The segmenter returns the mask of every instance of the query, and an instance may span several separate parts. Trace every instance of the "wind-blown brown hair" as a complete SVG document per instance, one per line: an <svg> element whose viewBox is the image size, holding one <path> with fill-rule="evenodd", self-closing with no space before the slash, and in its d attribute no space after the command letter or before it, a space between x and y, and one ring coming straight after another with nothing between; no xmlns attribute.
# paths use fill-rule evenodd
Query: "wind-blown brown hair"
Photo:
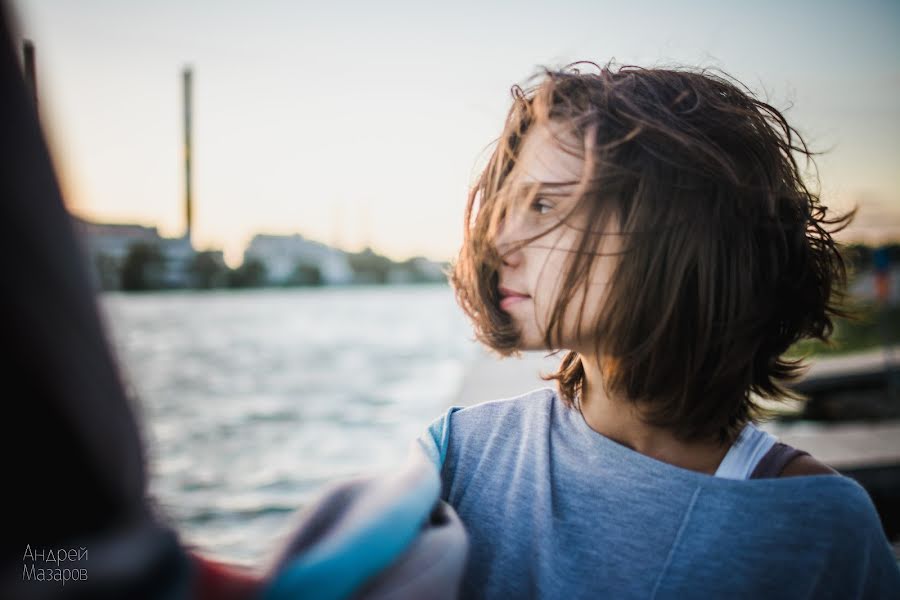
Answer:
<svg viewBox="0 0 900 600"><path fill-rule="evenodd" d="M803 359L789 360L782 355L800 338L815 338L828 342L836 316L854 318L844 303L847 273L839 245L831 236L848 225L857 209L835 218L805 181L799 160L814 167L813 153L782 113L726 74L706 70L595 67L599 73L581 73L576 63L561 70L544 70L530 88L513 87L513 102L502 134L486 166L470 192L465 213L464 243L449 275L458 301L473 323L477 340L505 356L517 352L520 336L508 314L499 309L498 270L502 257L494 244L499 227L509 207L510 182L526 134L537 124L553 122L577 140L586 166L573 212L585 209L589 224L569 260L561 291L544 334L546 349L554 349L562 336L562 318L600 249L605 226L616 219L622 246L597 322L590 325L606 391L638 405L647 423L672 430L679 439L731 441L744 424L765 414L753 395L774 400L802 398L784 386L802 374ZM569 407L577 402L585 379L580 354L570 351L547 380L556 380L561 398ZM549 230L521 243L533 243Z"/></svg>

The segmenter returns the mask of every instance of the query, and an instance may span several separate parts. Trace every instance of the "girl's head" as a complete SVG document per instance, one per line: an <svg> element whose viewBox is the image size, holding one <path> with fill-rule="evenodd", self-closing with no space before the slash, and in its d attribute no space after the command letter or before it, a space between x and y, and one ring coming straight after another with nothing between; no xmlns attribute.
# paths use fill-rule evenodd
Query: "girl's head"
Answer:
<svg viewBox="0 0 900 600"><path fill-rule="evenodd" d="M847 225L854 213L829 219L816 194L804 183L797 157L810 161L812 153L780 112L728 78L701 71L624 67L587 74L570 68L545 72L533 88L513 88L514 101L501 138L470 194L465 217L465 240L451 277L460 304L473 321L478 339L503 355L526 349L569 349L558 371L547 378L557 380L563 401L574 403L584 382L583 359L597 362L607 393L639 405L648 423L672 429L681 439L713 438L725 441L759 411L749 393L772 398L792 395L781 385L795 377L803 365L780 358L792 344L803 337L829 338L833 315L848 316L838 304L847 273L832 233Z"/></svg>

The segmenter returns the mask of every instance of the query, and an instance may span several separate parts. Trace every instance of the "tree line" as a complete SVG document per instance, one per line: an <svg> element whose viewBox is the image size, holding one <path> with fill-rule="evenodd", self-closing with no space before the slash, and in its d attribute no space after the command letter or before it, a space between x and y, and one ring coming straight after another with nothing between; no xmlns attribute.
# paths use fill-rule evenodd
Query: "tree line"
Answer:
<svg viewBox="0 0 900 600"><path fill-rule="evenodd" d="M250 256L238 268L231 268L223 261L219 252L207 251L194 252L186 261L177 261L167 257L159 245L145 242L137 242L129 247L124 259L117 260L102 254L94 257L94 268L98 285L103 290L144 291L178 288L197 289L232 289L266 287L322 286L328 283L320 267L309 262L299 261L288 277L273 283L264 262ZM421 268L423 259L414 258L401 262L396 262L367 248L363 252L347 254L348 263L353 273L351 284L425 283L446 282L444 273Z"/></svg>

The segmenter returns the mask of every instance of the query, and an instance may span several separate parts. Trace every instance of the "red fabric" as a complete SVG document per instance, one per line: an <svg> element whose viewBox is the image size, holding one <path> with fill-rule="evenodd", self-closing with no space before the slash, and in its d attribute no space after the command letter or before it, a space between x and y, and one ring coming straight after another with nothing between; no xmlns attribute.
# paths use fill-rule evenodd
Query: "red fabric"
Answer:
<svg viewBox="0 0 900 600"><path fill-rule="evenodd" d="M257 597L262 588L263 578L244 568L216 562L192 553L192 557L197 573L193 597L198 600L242 600Z"/></svg>
<svg viewBox="0 0 900 600"><path fill-rule="evenodd" d="M889 295L889 283L888 274L885 272L876 272L875 278L876 298L882 302L887 302Z"/></svg>

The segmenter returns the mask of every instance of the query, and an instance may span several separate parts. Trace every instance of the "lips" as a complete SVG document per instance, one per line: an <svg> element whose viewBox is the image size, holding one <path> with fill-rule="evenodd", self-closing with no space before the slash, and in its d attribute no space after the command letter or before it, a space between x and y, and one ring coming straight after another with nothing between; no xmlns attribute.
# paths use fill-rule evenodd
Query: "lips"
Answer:
<svg viewBox="0 0 900 600"><path fill-rule="evenodd" d="M507 310L512 306L523 301L530 299L530 295L501 286L497 288L501 296L500 305L500 309Z"/></svg>

